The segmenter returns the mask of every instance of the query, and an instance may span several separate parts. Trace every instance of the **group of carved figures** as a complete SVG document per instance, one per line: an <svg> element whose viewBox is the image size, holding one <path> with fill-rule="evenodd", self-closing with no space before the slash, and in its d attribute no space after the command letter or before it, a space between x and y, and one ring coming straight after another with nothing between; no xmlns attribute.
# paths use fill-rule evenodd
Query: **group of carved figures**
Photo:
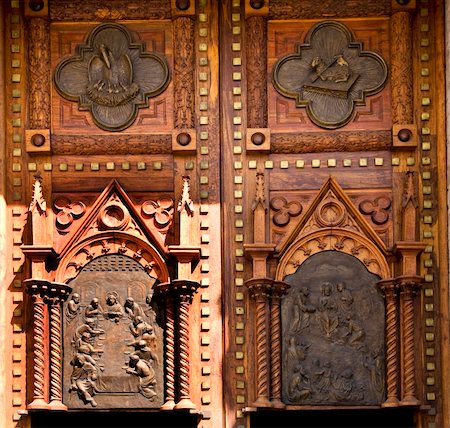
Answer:
<svg viewBox="0 0 450 428"><path fill-rule="evenodd" d="M102 321L118 323L126 317L130 320L129 329L132 341L127 345L135 349L129 355L129 360L124 369L126 373L135 376L139 379L139 391L144 397L151 399L156 396L156 379L154 366L159 363L155 350L156 337L155 332L156 314L151 306L151 295L147 296L146 301L148 306L145 310L131 297L127 298L123 306L120 302L120 298L117 292L111 291L106 294L104 309L100 303L100 299L94 297L82 312L79 293L73 293L67 304L65 312L66 322L70 323L81 316L83 320L76 329L71 343L74 349L74 356L70 363L73 367L70 379L70 387L69 392L76 391L80 399L86 404L90 403L94 407L98 406L93 396L104 389L99 373L105 370L101 355L104 351L100 342L106 339Z"/></svg>
<svg viewBox="0 0 450 428"><path fill-rule="evenodd" d="M374 348L373 344L369 343L365 330L358 320L362 308L356 308L354 297L344 282L323 282L320 286L320 294L313 304L310 300L310 292L307 286L301 286L292 301L291 321L286 331L285 342L285 365L290 373L285 391L290 402L361 402L369 397L377 397L383 394L384 385L383 376L383 352ZM351 361L345 362L337 354L345 349L347 355L352 354L358 361L354 366ZM367 381L363 386L357 370L362 370ZM322 345L322 350L315 349ZM311 345L315 351L310 352Z"/></svg>
<svg viewBox="0 0 450 428"><path fill-rule="evenodd" d="M293 310L294 310L292 322L290 329L291 334L299 333L310 326L312 316L314 316L317 323L325 338L331 340L337 337L340 342L358 347L362 346L365 336L365 332L362 326L355 319L352 308L354 301L352 294L346 287L345 283L339 282L334 286L329 282L324 282L321 286L321 296L315 306L309 302L309 290L306 286L301 287L294 301Z"/></svg>

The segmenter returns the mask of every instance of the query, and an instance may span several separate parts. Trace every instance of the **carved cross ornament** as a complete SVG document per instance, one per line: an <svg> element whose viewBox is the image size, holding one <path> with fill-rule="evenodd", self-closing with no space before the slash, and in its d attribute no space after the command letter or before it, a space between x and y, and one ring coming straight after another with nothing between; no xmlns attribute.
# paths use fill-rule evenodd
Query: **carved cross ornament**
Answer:
<svg viewBox="0 0 450 428"><path fill-rule="evenodd" d="M365 98L381 91L385 84L388 72L386 62L377 53L364 51L362 43L353 40L353 35L345 25L334 21L326 21L317 24L309 31L303 44L299 44L295 53L282 57L275 65L273 71L273 82L277 91L284 96L295 99L297 107L305 107L309 118L318 126L329 129L335 129L343 126L351 120L356 105L365 105Z"/></svg>
<svg viewBox="0 0 450 428"><path fill-rule="evenodd" d="M87 110L91 112L93 120L100 128L110 131L122 131L131 125L137 117L138 109L148 107L148 99L159 95L167 86L170 80L168 64L165 58L158 54L145 51L145 44L141 42L133 42L131 34L127 28L119 24L108 23L97 26L89 35L85 44L77 46L75 55L60 62L55 71L54 78L56 88L61 96L72 101L77 101L80 110Z"/></svg>

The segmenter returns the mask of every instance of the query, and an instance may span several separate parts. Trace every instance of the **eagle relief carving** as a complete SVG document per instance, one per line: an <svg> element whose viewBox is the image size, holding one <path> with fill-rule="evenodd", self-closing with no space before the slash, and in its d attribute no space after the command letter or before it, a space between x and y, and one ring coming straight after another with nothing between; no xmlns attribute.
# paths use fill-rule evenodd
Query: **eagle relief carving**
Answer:
<svg viewBox="0 0 450 428"><path fill-rule="evenodd" d="M72 101L77 101L80 110L87 110L91 112L93 120L100 128L110 131L122 131L131 125L137 117L138 109L148 107L148 99L156 96L163 92L169 83L169 69L166 59L160 54L145 51L145 44L141 42L134 42L128 29L123 25L107 23L98 26L90 33L85 44L77 46L76 55L65 59L59 63L54 74L54 80L56 88L61 96Z"/></svg>
<svg viewBox="0 0 450 428"><path fill-rule="evenodd" d="M280 58L273 68L273 81L275 89L283 96L295 99L296 107L306 107L306 111L310 119L317 125L323 128L334 129L344 126L351 120L356 105L365 105L365 97L381 92L387 80L387 65L381 56L374 52L364 51L362 43L353 40L353 35L345 25L334 21L326 21L317 24L309 31L303 43L298 45L297 52Z"/></svg>

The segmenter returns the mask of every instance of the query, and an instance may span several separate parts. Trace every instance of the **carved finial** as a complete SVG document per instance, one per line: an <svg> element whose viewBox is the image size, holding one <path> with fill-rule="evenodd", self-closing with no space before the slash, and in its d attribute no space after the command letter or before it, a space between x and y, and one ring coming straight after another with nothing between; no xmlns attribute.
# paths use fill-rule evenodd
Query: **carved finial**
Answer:
<svg viewBox="0 0 450 428"><path fill-rule="evenodd" d="M182 195L181 199L178 204L178 212L181 212L180 213L185 210L187 214L192 216L194 211L194 204L190 197L190 177L188 176L183 176L183 188Z"/></svg>
<svg viewBox="0 0 450 428"><path fill-rule="evenodd" d="M42 186L42 177L39 171L34 175L35 181L33 185L33 194L31 202L29 207L29 211L32 212L36 210L42 215L43 213L46 217L46 202L43 195Z"/></svg>
<svg viewBox="0 0 450 428"><path fill-rule="evenodd" d="M410 203L415 207L417 208L418 204L416 194L415 196L414 179L414 171L409 170L405 172L406 177L405 182L405 189L404 191L402 205L404 208Z"/></svg>
<svg viewBox="0 0 450 428"><path fill-rule="evenodd" d="M264 180L264 173L260 172L257 172L256 177L256 188L255 197L252 204L252 211L255 211L258 205L261 204L265 211L267 211L267 208L265 202Z"/></svg>

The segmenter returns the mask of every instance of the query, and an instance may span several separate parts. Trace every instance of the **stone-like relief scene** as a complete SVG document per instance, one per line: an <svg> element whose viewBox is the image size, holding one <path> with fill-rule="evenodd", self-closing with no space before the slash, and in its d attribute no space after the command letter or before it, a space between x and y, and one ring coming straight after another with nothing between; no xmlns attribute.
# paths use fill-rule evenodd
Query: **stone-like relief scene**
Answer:
<svg viewBox="0 0 450 428"><path fill-rule="evenodd" d="M126 256L118 255L105 255L90 261L70 284L74 288L64 307L64 382L64 403L70 408L159 408L163 403L163 331L158 322L158 309L153 299L153 286L156 280L148 275L138 262Z"/></svg>
<svg viewBox="0 0 450 428"><path fill-rule="evenodd" d="M337 251L325 251L312 256L301 265L294 274L286 276L285 280L292 286L282 305L283 347L283 400L286 404L305 405L379 405L384 399L384 368L385 364L384 345L384 301L376 287L379 276L370 273L360 261L354 257Z"/></svg>

